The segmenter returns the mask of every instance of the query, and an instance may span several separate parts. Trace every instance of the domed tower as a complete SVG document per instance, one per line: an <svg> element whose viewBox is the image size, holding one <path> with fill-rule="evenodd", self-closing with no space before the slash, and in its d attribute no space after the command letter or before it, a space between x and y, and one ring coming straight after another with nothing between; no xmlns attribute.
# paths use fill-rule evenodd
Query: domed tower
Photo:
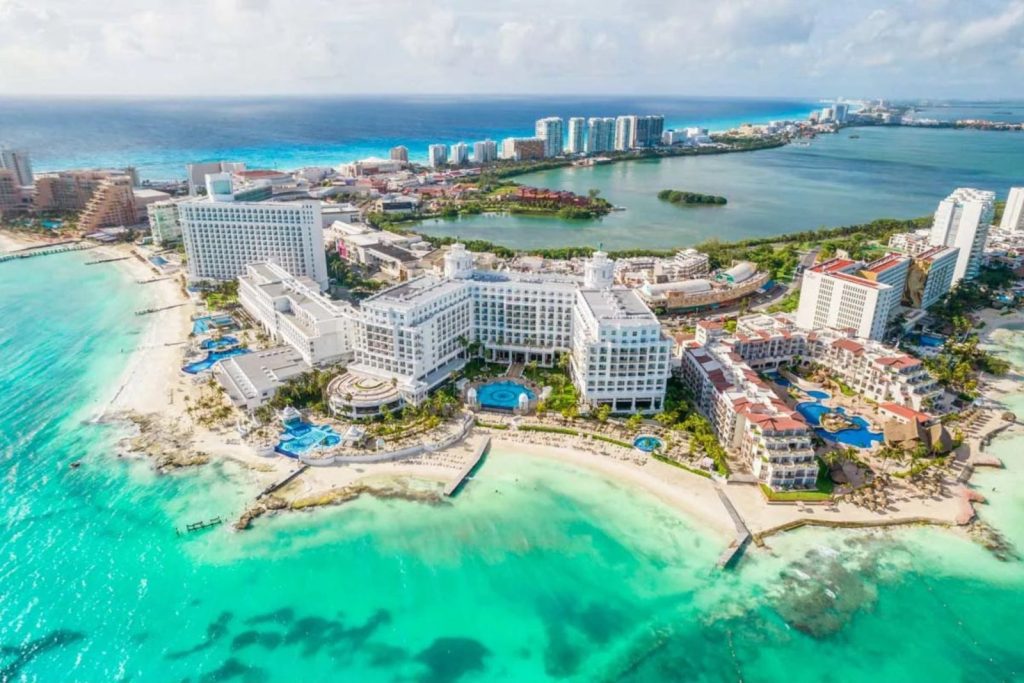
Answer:
<svg viewBox="0 0 1024 683"><path fill-rule="evenodd" d="M591 258L586 263L584 269L584 287L594 289L607 289L612 286L614 278L614 262L608 258L607 253L602 250L600 244L598 250L593 253Z"/></svg>
<svg viewBox="0 0 1024 683"><path fill-rule="evenodd" d="M464 244L460 242L455 242L444 256L444 273L446 278L453 279L466 279L472 276L474 268L474 262L472 254L468 252Z"/></svg>

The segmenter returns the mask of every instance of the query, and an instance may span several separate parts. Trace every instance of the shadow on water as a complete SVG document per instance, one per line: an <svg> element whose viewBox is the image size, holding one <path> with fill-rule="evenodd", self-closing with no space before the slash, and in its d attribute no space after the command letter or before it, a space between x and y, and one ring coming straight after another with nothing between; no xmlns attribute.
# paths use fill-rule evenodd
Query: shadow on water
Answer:
<svg viewBox="0 0 1024 683"><path fill-rule="evenodd" d="M453 683L466 674L475 671L483 671L485 667L484 659L491 654L481 642L474 639L457 637L436 638L430 646L416 655L416 661L425 664L429 670L417 679L423 683Z"/></svg>
<svg viewBox="0 0 1024 683"><path fill-rule="evenodd" d="M0 669L0 681L9 681L14 680L25 666L38 657L48 651L68 645L84 638L84 634L79 632L60 629L51 632L40 638L21 645L13 646L0 646L0 655L5 661L9 658Z"/></svg>
<svg viewBox="0 0 1024 683"><path fill-rule="evenodd" d="M205 650L209 648L228 635L228 627L234 615L230 612L222 612L214 622L210 623L207 627L206 638L200 643L188 649L169 652L166 656L169 659L181 659Z"/></svg>

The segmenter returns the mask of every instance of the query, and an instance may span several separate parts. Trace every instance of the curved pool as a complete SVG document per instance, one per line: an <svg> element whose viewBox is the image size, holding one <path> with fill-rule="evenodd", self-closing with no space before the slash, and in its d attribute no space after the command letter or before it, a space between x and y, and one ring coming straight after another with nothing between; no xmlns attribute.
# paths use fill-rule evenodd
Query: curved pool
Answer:
<svg viewBox="0 0 1024 683"><path fill-rule="evenodd" d="M197 374L209 370L220 360L234 356L250 353L248 349L240 348L234 348L223 351L211 351L207 353L206 357L201 360L185 365L182 369L185 373L192 374Z"/></svg>
<svg viewBox="0 0 1024 683"><path fill-rule="evenodd" d="M657 437L650 435L640 435L634 439L633 444L639 450L650 453L663 447L663 442Z"/></svg>
<svg viewBox="0 0 1024 683"><path fill-rule="evenodd" d="M520 395L525 394L529 400L533 401L536 397L535 393L528 387L520 383L510 380L501 380L487 383L477 387L477 399L482 407L506 410L513 410L518 408Z"/></svg>
<svg viewBox="0 0 1024 683"><path fill-rule="evenodd" d="M808 390L806 393L811 397L820 401L823 400L827 400L831 398L831 394L827 392L819 390Z"/></svg>
<svg viewBox="0 0 1024 683"><path fill-rule="evenodd" d="M816 433L826 440L865 449L882 441L883 434L870 431L868 422L864 417L856 416L848 418L855 426L833 432L827 430L820 426L822 416L834 411L816 401L798 403L796 409L814 428ZM835 412L845 415L845 409L837 408Z"/></svg>

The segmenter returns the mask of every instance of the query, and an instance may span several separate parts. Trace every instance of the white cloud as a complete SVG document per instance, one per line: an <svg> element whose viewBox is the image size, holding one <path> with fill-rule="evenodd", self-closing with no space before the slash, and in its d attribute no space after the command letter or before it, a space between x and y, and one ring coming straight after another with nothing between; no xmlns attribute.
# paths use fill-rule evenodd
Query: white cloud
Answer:
<svg viewBox="0 0 1024 683"><path fill-rule="evenodd" d="M482 3L477 0L304 0L299 7L291 0L105 0L102 4L72 0L0 0L0 93L231 94L239 93L464 92L634 92L775 95L815 94L1013 96L1024 54L1024 0L870 0L840 4L815 0L675 0L519 0L514 3Z"/></svg>

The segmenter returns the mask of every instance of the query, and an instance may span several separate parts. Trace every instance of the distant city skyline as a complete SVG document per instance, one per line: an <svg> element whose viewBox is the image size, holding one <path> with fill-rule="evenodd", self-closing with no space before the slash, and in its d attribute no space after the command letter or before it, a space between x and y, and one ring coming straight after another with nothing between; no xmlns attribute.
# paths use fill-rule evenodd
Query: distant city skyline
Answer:
<svg viewBox="0 0 1024 683"><path fill-rule="evenodd" d="M731 0L712 6L693 0L522 0L493 7L461 0L420 3L413 0L309 0L298 13L286 0L216 0L167 4L110 0L100 5L59 0L0 0L0 92L9 95L174 95L445 94L638 94L877 97L991 99L1019 97L1016 74L1024 70L1024 0L899 0L839 4L800 0Z"/></svg>

